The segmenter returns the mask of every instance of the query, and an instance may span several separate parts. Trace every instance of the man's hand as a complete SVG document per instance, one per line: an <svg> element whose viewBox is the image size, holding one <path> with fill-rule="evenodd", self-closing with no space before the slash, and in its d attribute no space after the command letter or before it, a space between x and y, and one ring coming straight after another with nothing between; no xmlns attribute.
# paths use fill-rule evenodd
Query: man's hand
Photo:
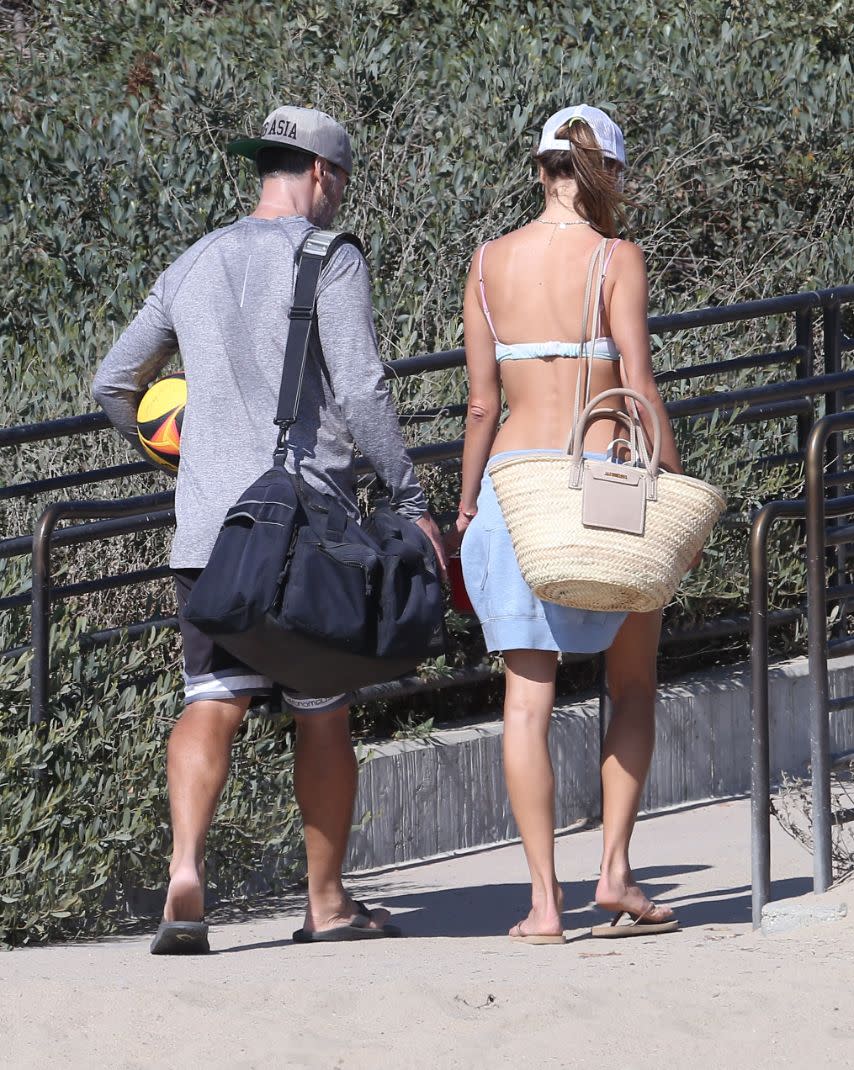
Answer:
<svg viewBox="0 0 854 1070"><path fill-rule="evenodd" d="M438 528L429 511L414 522L424 533L430 541L436 556L442 581L446 583L448 579L446 555L442 543L442 539Z"/></svg>
<svg viewBox="0 0 854 1070"><path fill-rule="evenodd" d="M460 514L453 525L443 534L443 543L445 551L448 556L456 556L459 552L463 537L467 528L471 521L470 518Z"/></svg>

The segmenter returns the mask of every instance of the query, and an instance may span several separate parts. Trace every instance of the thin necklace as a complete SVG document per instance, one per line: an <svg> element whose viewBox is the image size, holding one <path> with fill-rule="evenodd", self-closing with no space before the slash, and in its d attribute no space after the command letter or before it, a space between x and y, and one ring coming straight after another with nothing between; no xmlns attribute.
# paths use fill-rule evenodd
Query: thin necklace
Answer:
<svg viewBox="0 0 854 1070"><path fill-rule="evenodd" d="M552 226L560 229L564 229L569 226L578 225L590 225L587 220L561 221L551 221L540 218L536 218L534 222Z"/></svg>
<svg viewBox="0 0 854 1070"><path fill-rule="evenodd" d="M553 228L548 241L547 246L551 245L557 229L563 230L570 226L579 225L590 225L587 220L559 221L552 221L543 219L538 217L533 221L535 222L551 226Z"/></svg>

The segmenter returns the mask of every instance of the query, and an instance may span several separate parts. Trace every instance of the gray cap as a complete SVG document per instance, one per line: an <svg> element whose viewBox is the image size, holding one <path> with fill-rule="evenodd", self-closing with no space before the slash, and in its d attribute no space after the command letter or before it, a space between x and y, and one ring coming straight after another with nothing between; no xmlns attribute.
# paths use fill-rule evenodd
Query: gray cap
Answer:
<svg viewBox="0 0 854 1070"><path fill-rule="evenodd" d="M349 175L352 171L352 155L349 137L343 127L328 115L318 110L301 108L293 106L282 106L271 113L264 122L260 137L236 139L228 144L227 151L231 154L244 156L254 160L259 150L266 147L284 147L296 149L324 158L344 169Z"/></svg>

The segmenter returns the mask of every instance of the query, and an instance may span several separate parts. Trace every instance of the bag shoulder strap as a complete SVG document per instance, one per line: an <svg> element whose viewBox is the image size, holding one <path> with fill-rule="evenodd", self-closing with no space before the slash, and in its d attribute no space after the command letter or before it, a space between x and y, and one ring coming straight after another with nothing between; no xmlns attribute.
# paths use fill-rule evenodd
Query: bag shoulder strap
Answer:
<svg viewBox="0 0 854 1070"><path fill-rule="evenodd" d="M275 458L281 460L287 449L286 437L289 429L297 419L305 370L308 357L311 330L316 318L317 289L322 271L337 249L344 244L351 244L364 256L364 251L360 240L352 233L327 230L315 230L308 234L297 253L297 270L292 303L288 316L290 322L285 350L282 375L275 422L280 428Z"/></svg>
<svg viewBox="0 0 854 1070"><path fill-rule="evenodd" d="M578 420L582 406L581 401L583 389L585 393L585 404L589 401L592 374L593 352L599 328L599 315L604 267L604 258L607 241L604 237L591 254L586 279L583 306L581 333L581 345L573 417L573 430ZM588 346L588 328L594 332ZM590 326L591 307L595 310Z"/></svg>

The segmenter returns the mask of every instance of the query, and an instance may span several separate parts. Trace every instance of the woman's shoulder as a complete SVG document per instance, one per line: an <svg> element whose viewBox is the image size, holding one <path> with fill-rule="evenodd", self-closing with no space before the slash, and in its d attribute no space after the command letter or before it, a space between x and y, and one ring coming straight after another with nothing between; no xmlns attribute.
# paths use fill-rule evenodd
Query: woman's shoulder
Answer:
<svg viewBox="0 0 854 1070"><path fill-rule="evenodd" d="M645 254L639 245L627 239L619 238L609 243L609 251L610 255L609 264L619 269L630 270L645 270Z"/></svg>
<svg viewBox="0 0 854 1070"><path fill-rule="evenodd" d="M607 296L613 293L615 285L635 287L647 285L647 275L645 255L640 246L626 239L618 239L609 243L605 261L606 267L605 291Z"/></svg>
<svg viewBox="0 0 854 1070"><path fill-rule="evenodd" d="M500 262L504 255L510 252L513 246L524 239L524 232L530 229L530 223L512 231L489 238L477 245L472 255L471 263L474 268L478 267L483 256L487 261L497 258Z"/></svg>
<svg viewBox="0 0 854 1070"><path fill-rule="evenodd" d="M477 246L476 253L481 249L486 247L498 249L506 249L520 241L524 241L527 235L531 234L533 224L529 222L520 227L514 229L505 233L496 235L486 240Z"/></svg>
<svg viewBox="0 0 854 1070"><path fill-rule="evenodd" d="M525 242L537 230L533 222L529 222L506 233L495 236L488 243L502 249L507 249L520 242Z"/></svg>

